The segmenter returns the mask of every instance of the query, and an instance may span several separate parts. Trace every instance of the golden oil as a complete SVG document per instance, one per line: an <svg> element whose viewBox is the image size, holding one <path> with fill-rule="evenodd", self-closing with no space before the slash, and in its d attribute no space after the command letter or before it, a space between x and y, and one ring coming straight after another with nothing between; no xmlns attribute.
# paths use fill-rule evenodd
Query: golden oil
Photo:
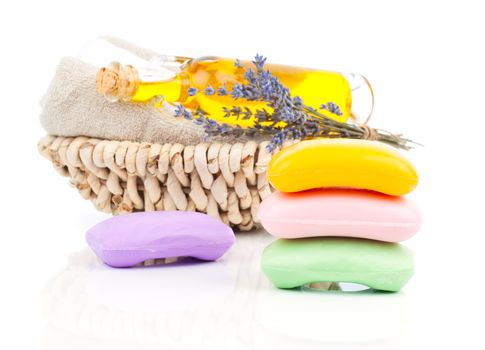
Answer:
<svg viewBox="0 0 485 350"><path fill-rule="evenodd" d="M200 108L207 113L209 118L231 124L237 124L243 127L254 125L254 119L242 120L233 116L225 118L222 109L226 107L230 108L234 106L249 107L253 112L257 109L265 109L271 112L265 101L249 101L242 99L234 99L230 96L220 96L216 93L207 97L202 91L209 85L216 90L225 84L229 92L235 84L245 84L244 72L253 64L248 61L240 61L240 65L236 66L234 59L213 57L205 57L197 59L185 59L177 56L175 60L180 63L178 68L170 70L171 74L164 74L162 78L157 78L157 74L145 74L143 70L129 66L124 69L119 65L112 66L120 75L119 79L121 88L108 90L98 81L98 90L115 99L120 98L137 102L145 102L157 96L162 96L164 101L171 103L181 103L184 107L195 110ZM321 105L330 102L337 104L340 108L342 115L338 116L321 109L321 113L333 119L344 122L351 118L355 120L361 118L352 108L355 91L360 89L367 92L366 102L370 107L373 103L372 90L366 79L359 75L345 75L334 72L275 64L266 64L265 68L278 78L283 85L288 88L293 96L299 96L305 104L318 110ZM189 97L188 89L192 87L201 92ZM369 114L373 108L366 107Z"/></svg>

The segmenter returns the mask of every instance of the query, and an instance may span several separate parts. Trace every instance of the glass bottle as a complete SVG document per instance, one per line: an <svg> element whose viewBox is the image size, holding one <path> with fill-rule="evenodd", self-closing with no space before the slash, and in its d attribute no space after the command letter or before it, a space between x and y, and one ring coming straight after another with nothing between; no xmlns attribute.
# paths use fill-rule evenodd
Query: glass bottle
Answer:
<svg viewBox="0 0 485 350"><path fill-rule="evenodd" d="M234 100L231 96L220 96L216 90L224 85L230 92L234 84L245 84L244 74L246 69L253 66L250 61L241 61L235 66L235 59L210 56L195 59L181 56L160 56L149 61L133 63L126 60L127 65L115 62L99 70L97 76L97 90L112 101L146 102L156 97L162 97L164 101L171 103L180 103L188 109L201 109L207 113L209 118L231 124L238 124L243 127L253 125L254 119L243 120L232 116L225 119L222 109L235 106L248 107L253 111L264 108L271 112L264 101L247 101L243 99ZM293 96L299 96L305 104L317 109L328 117L344 122L349 120L361 122L369 117L373 108L373 96L372 89L366 78L358 74L348 74L276 64L266 64L265 68L278 78L282 84L288 88ZM320 108L321 104L332 102L339 106L343 115L338 116ZM203 93L209 85L217 92L209 96ZM194 88L201 92L191 96L189 93L189 88Z"/></svg>

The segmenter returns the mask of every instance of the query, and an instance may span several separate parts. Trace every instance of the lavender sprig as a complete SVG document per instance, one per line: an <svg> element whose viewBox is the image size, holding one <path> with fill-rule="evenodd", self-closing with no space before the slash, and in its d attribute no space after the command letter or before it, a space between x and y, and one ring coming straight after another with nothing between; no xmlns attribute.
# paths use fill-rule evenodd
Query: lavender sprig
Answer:
<svg viewBox="0 0 485 350"><path fill-rule="evenodd" d="M332 102L328 102L327 104L322 104L320 107L320 109L328 110L329 112L338 116L342 116L343 114L341 111L339 106Z"/></svg>
<svg viewBox="0 0 485 350"><path fill-rule="evenodd" d="M298 96L292 97L289 89L282 84L269 70L265 70L266 58L261 55L256 55L253 61L254 68L247 68L244 74L245 84L234 84L229 92L225 83L216 89L209 85L202 91L191 87L188 91L190 97L202 92L208 96L214 95L223 96L230 95L234 100L257 101L264 101L272 111L257 109L253 112L249 107L232 106L232 108L224 107L222 111L224 117L236 117L236 119L247 120L254 116L254 122L252 126L244 128L238 125L230 125L226 123L219 123L209 118L200 110L193 113L180 105L176 107L175 116L182 116L187 119L192 119L198 124L203 126L207 136L240 136L244 134L249 136L264 135L272 137L267 148L270 152L281 146L287 140L301 140L316 137L339 138L372 139L387 143L398 148L409 149L412 141L401 136L382 130L374 129L364 125L359 125L341 122L328 117L314 108L304 104L303 100ZM332 102L321 104L320 109L337 116L342 116L343 114L339 106ZM244 68L240 61L236 60L235 64L236 68Z"/></svg>

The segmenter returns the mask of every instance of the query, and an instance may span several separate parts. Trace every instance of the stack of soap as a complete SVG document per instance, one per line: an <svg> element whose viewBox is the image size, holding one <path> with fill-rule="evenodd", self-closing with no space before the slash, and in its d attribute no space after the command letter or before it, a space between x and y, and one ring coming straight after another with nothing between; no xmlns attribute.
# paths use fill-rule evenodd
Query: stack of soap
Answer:
<svg viewBox="0 0 485 350"><path fill-rule="evenodd" d="M262 202L259 212L259 217L265 229L279 239L266 248L263 254L263 271L278 288L290 288L322 282L350 282L363 284L375 289L391 291L398 291L413 275L413 262L412 253L397 243L408 239L417 232L421 224L420 213L413 203L402 196L412 191L417 186L418 178L413 165L397 150L376 141L341 139L315 139L298 143L282 150L272 159L268 169L268 180L278 190Z"/></svg>

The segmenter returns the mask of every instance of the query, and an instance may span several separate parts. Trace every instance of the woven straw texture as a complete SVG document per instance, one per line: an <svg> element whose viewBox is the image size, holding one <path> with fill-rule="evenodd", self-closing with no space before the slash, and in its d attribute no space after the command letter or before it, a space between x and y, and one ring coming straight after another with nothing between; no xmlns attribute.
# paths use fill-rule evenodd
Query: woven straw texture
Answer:
<svg viewBox="0 0 485 350"><path fill-rule="evenodd" d="M124 141L114 141L83 137L45 136L38 144L40 153L51 161L56 169L64 176L70 177L72 185L78 189L83 198L91 200L97 209L115 214L125 213L134 211L173 210L199 211L218 218L234 228L245 231L258 227L259 222L257 212L260 202L273 191L266 177L266 169L272 156L266 149L267 141L258 144L254 141L243 143L201 143L194 145L143 143Z"/></svg>

